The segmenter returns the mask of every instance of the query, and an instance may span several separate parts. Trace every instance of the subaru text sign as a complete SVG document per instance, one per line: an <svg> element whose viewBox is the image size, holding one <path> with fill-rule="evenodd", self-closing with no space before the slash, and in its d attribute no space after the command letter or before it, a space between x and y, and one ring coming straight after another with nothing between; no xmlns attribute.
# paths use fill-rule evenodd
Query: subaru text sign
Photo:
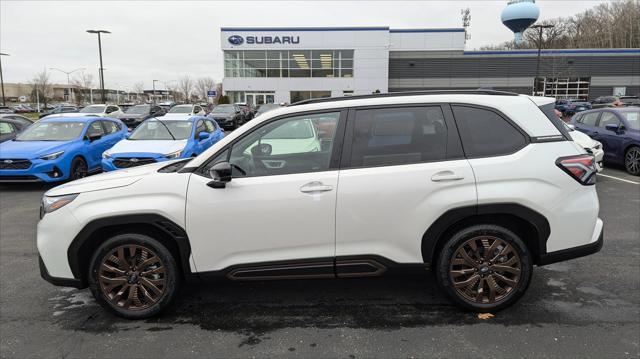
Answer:
<svg viewBox="0 0 640 359"><path fill-rule="evenodd" d="M233 35L228 38L228 42L233 45L241 45L245 43L249 45L260 44L270 45L271 44L300 44L300 36L249 36L243 37L239 35Z"/></svg>

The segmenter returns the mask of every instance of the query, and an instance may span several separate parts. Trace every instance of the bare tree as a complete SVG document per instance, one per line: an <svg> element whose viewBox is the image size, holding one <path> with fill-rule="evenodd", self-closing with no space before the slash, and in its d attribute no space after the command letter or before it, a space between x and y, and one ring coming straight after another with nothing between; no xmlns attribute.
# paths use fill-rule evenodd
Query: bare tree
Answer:
<svg viewBox="0 0 640 359"><path fill-rule="evenodd" d="M191 94L193 90L193 86L194 86L192 79L187 75L184 76L178 80L177 88L184 100L188 102L191 97Z"/></svg>
<svg viewBox="0 0 640 359"><path fill-rule="evenodd" d="M203 77L197 79L195 86L196 89L199 97L206 100L207 98L207 92L215 88L216 84L214 79L210 77Z"/></svg>
<svg viewBox="0 0 640 359"><path fill-rule="evenodd" d="M144 94L144 83L142 82L135 82L137 83L133 84L133 90L136 94L136 100L140 101L139 100L139 96Z"/></svg>
<svg viewBox="0 0 640 359"><path fill-rule="evenodd" d="M52 85L50 81L50 76L45 67L42 72L36 74L33 78L29 83L32 89L31 95L33 100L38 99L43 102L45 109L47 106L48 100L53 96L53 92Z"/></svg>
<svg viewBox="0 0 640 359"><path fill-rule="evenodd" d="M86 97L87 93L93 86L93 75L82 72L74 77L70 82L80 90L76 92L76 102L80 103L81 102L86 102Z"/></svg>

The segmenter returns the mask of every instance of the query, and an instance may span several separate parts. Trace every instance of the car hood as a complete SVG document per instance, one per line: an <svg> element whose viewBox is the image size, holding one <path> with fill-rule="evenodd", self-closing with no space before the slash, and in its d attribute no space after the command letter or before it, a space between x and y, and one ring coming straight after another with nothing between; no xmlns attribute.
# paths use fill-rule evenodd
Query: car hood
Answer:
<svg viewBox="0 0 640 359"><path fill-rule="evenodd" d="M579 131L575 130L569 132L570 136L572 137L573 141L577 143L580 147L585 148L593 148L596 144L596 142L591 138L587 135Z"/></svg>
<svg viewBox="0 0 640 359"><path fill-rule="evenodd" d="M109 152L111 156L116 157L122 156L125 157L129 154L134 154L148 153L162 155L172 153L186 148L187 140L132 140L124 139L119 142L110 149Z"/></svg>
<svg viewBox="0 0 640 359"><path fill-rule="evenodd" d="M9 159L33 159L41 157L64 149L65 145L67 145L69 141L20 141L10 140L12 141L7 141L0 144L0 158Z"/></svg>
<svg viewBox="0 0 640 359"><path fill-rule="evenodd" d="M138 181L147 175L157 172L158 169L167 165L172 162L157 163L125 169L121 169L116 171L103 173L67 183L56 187L46 192L45 196L57 196L109 189L128 186Z"/></svg>
<svg viewBox="0 0 640 359"><path fill-rule="evenodd" d="M120 119L136 119L143 118L147 115L145 114L130 114L124 113L116 116L115 117L115 118Z"/></svg>

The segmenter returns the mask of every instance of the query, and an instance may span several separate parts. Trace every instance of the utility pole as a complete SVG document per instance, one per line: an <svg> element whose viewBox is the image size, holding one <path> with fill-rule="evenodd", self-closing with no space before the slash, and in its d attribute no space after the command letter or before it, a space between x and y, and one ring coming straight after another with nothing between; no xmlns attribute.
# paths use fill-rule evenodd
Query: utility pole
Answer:
<svg viewBox="0 0 640 359"><path fill-rule="evenodd" d="M160 81L158 80L154 80L156 79L152 80L153 94L153 104L156 104L156 96L155 83Z"/></svg>
<svg viewBox="0 0 640 359"><path fill-rule="evenodd" d="M101 44L101 33L110 34L110 31L104 30L87 30L87 33L91 33L99 35L98 36L99 53L100 65L100 82L101 92L102 102L106 104L106 99L104 86L103 65L102 55Z"/></svg>
<svg viewBox="0 0 640 359"><path fill-rule="evenodd" d="M82 70L85 70L85 68L80 68L70 71L65 71L58 68L49 68L50 70L54 70L59 71L66 74L67 76L67 82L69 93L70 99L73 99L73 93L72 89L70 85L70 74L72 74L74 72Z"/></svg>
<svg viewBox="0 0 640 359"><path fill-rule="evenodd" d="M543 29L552 28L555 26L551 24L537 24L530 27L538 30L538 49L536 65L536 72L534 80L533 93L531 94L535 95L537 88L538 81L539 75L540 63L541 57L542 39Z"/></svg>
<svg viewBox="0 0 640 359"><path fill-rule="evenodd" d="M4 53L0 53L0 83L2 94L2 105L5 106L6 106L5 99L5 95L3 77L2 72L1 57L4 56L11 56L8 54Z"/></svg>

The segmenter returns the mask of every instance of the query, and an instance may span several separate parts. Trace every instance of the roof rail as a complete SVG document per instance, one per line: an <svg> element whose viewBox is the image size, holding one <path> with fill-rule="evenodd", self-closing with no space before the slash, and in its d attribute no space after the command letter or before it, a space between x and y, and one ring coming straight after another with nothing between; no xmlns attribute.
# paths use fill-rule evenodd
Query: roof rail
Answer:
<svg viewBox="0 0 640 359"><path fill-rule="evenodd" d="M359 99L377 98L396 97L405 96L428 95L459 94L495 95L510 96L519 96L519 94L511 92L502 91L487 89L476 89L474 90L432 90L410 91L394 92L374 94L361 95L337 97L320 98L304 100L290 104L289 106L293 106L318 103L340 101Z"/></svg>

